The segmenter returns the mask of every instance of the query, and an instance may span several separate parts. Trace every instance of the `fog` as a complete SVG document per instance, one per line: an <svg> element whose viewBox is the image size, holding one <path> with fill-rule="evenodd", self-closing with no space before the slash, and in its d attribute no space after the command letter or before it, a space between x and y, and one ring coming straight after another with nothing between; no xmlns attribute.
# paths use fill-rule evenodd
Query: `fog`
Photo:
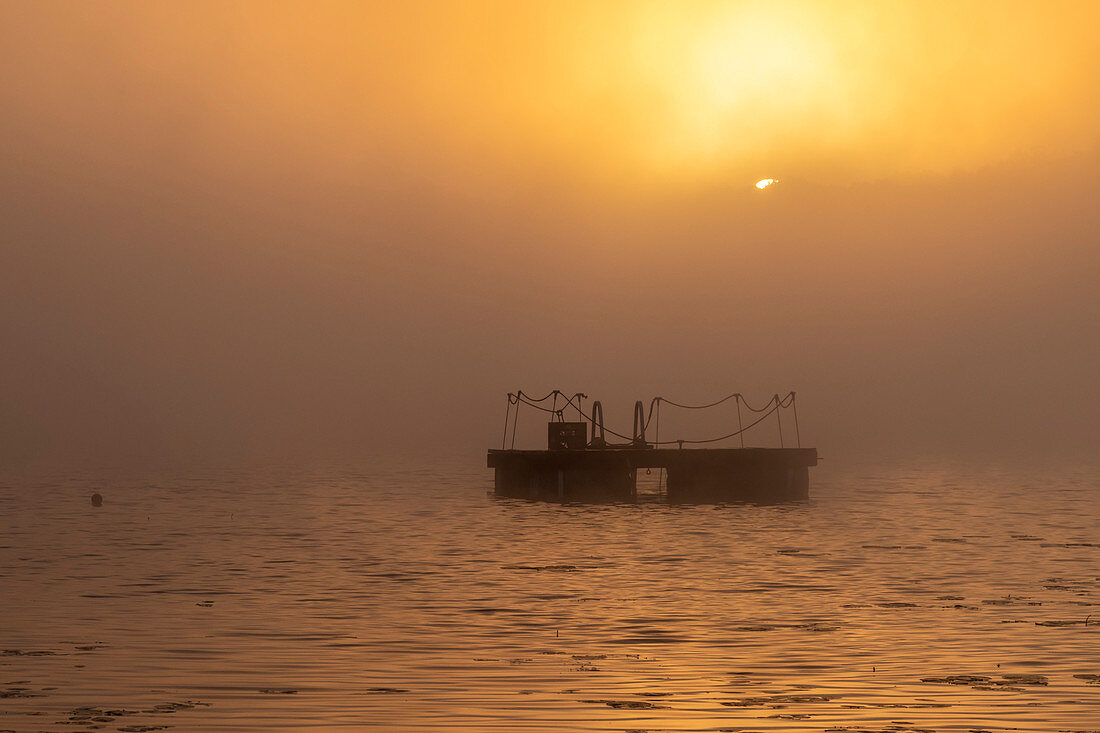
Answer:
<svg viewBox="0 0 1100 733"><path fill-rule="evenodd" d="M382 453L477 452L500 443L507 391L582 391L603 401L610 427L628 432L634 399L708 401L738 390L754 403L797 390L802 444L815 445L828 460L919 455L1090 459L1100 438L1100 298L1098 53L1082 40L1096 11L1072 4L1008 16L970 37L942 5L903 6L924 23L894 39L904 19L878 17L871 5L847 5L836 25L817 28L857 68L878 66L882 77L790 107L752 89L767 116L738 120L743 110L724 106L720 137L738 142L694 151L666 140L699 132L690 126L663 137L660 109L695 103L656 93L640 100L622 89L642 86L620 54L613 74L590 49L616 39L631 6L545 6L540 10L422 5L400 14L387 6L66 4L0 3L0 458L9 465L66 459L193 462L247 459L352 460ZM942 58L940 27L978 49ZM727 413L682 429L696 438L729 425ZM902 69L877 53L895 42L911 53ZM804 86L785 65L774 94ZM966 18L977 23L995 4L966 6ZM934 58L923 75L912 72L921 51ZM751 185L765 174L781 181L764 192ZM889 111L875 90L894 88ZM542 418L529 410L520 419L537 428Z"/></svg>

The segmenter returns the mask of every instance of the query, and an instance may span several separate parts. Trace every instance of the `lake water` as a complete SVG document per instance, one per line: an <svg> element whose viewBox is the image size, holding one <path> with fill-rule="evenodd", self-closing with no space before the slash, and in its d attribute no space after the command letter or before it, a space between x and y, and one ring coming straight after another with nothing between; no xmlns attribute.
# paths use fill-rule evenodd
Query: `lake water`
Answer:
<svg viewBox="0 0 1100 733"><path fill-rule="evenodd" d="M368 462L356 469L180 471L170 475L61 471L4 477L0 494L0 730L243 731L280 729L604 731L1100 731L1100 470L1029 472L955 466L811 470L811 501L780 506L564 505L495 499L480 455L440 468Z"/></svg>

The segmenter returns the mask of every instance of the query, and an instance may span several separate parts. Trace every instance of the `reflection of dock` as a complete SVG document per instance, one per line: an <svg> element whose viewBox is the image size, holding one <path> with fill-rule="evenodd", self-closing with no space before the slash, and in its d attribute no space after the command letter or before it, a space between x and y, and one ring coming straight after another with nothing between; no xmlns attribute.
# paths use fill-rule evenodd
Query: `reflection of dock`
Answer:
<svg viewBox="0 0 1100 733"><path fill-rule="evenodd" d="M812 448L739 448L723 449L585 448L554 450L489 450L487 464L495 470L495 492L502 496L564 500L601 498L632 500L636 497L636 472L638 468L665 469L668 501L782 501L808 498L808 468L817 464L817 451Z"/></svg>
<svg viewBox="0 0 1100 733"><path fill-rule="evenodd" d="M738 392L706 405L685 405L659 397L652 399L647 417L642 401L635 404L633 437L628 437L604 427L602 405L596 400L588 413L583 407L584 394L578 393L570 397L556 390L538 400L522 393L509 394L503 443L507 446L510 421L512 446L488 451L487 466L495 470L495 491L498 496L554 500L608 500L631 501L637 498L637 469L659 469L659 485L670 502L756 501L765 502L808 499L808 469L818 463L817 449L800 447L794 392L782 398L777 394L763 407L753 409ZM661 406L691 410L714 408L730 401L736 406L737 430L706 440L659 440ZM547 426L548 446L546 450L515 449L516 422L521 404L550 414L551 420ZM780 448L745 447L745 432L774 415L778 430ZM796 448L784 447L782 410L789 408L793 414ZM684 445L708 445L736 438L740 447L688 448ZM563 416L568 408L584 421L567 422ZM626 442L608 443L608 433ZM653 426L654 440L647 440L645 432ZM751 413L746 426L741 407ZM587 436L591 424L592 439Z"/></svg>

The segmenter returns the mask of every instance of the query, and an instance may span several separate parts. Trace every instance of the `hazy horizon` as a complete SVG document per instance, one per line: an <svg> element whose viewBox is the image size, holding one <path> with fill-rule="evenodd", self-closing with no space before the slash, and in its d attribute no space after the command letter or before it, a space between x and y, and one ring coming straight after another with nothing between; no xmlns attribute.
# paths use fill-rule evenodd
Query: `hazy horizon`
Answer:
<svg viewBox="0 0 1100 733"><path fill-rule="evenodd" d="M0 730L378 731L1008 731L1093 733L1100 708L1100 398L1100 2L964 0L447 0L91 0L0 0L0 669ZM601 401L607 429L631 436L634 402L708 403L738 392L753 409L795 392L797 409L782 412L783 447L803 450L653 451L609 434L614 451L524 406L513 451L501 449L509 392L560 391ZM735 437L740 399L700 412L658 403L645 442ZM776 448L780 424L770 416L746 435L745 447Z"/></svg>
<svg viewBox="0 0 1100 733"><path fill-rule="evenodd" d="M40 4L0 2L0 205L5 229L0 250L0 460L10 465L62 459L205 461L267 456L306 460L439 451L475 452L499 443L507 391L579 390L603 401L610 425L629 430L632 401L656 396L703 402L737 390L759 400L797 390L802 441L829 456L919 455L1091 459L1100 438L1098 188L1100 181L1100 51L1091 38L1100 10L1089 2L1006 6L986 3L701 4L681 13L662 3L362 6L355 4ZM762 176L781 181L763 192L751 185Z"/></svg>

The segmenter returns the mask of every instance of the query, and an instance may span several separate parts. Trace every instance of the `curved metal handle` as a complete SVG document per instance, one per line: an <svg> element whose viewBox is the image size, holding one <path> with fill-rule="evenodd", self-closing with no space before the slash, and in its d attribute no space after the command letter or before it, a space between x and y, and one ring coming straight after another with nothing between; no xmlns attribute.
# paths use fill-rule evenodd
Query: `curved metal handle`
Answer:
<svg viewBox="0 0 1100 733"><path fill-rule="evenodd" d="M633 441L634 447L646 447L645 428L645 416L643 403L640 400L635 402L634 413Z"/></svg>
<svg viewBox="0 0 1100 733"><path fill-rule="evenodd" d="M604 447L606 443L604 424L604 416L602 404L598 399L592 403L591 420L592 432L592 439L590 444L594 447Z"/></svg>

